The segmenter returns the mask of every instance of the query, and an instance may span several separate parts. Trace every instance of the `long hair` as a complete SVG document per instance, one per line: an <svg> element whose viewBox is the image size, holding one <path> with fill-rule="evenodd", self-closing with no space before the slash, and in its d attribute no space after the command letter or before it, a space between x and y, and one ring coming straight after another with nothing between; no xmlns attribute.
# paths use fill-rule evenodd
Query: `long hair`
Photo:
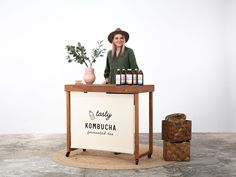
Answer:
<svg viewBox="0 0 236 177"><path fill-rule="evenodd" d="M120 52L116 55L118 56L122 56L124 54L125 50L125 45L126 41L124 36L123 35L124 40L121 50L122 51L118 51ZM117 48L113 42L112 43L112 59L115 55L117 50Z"/></svg>

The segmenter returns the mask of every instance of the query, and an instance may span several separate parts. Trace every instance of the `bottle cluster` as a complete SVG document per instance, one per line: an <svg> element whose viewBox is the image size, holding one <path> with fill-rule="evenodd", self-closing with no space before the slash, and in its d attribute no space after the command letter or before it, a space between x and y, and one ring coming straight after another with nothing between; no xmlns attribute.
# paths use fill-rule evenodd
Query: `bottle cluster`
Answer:
<svg viewBox="0 0 236 177"><path fill-rule="evenodd" d="M143 85L144 83L144 79L142 70L135 69L131 70L133 69L124 69L120 70L122 69L117 69L116 74L116 85Z"/></svg>

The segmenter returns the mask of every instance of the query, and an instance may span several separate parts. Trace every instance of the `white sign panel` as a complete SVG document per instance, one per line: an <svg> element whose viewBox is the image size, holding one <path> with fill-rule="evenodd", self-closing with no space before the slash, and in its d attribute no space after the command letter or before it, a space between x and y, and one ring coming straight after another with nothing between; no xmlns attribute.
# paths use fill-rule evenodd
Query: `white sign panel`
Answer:
<svg viewBox="0 0 236 177"><path fill-rule="evenodd" d="M133 94L110 94L94 92L89 93L77 92L71 92L71 147L74 148L90 149L103 150L115 152L120 152L134 154L134 98Z"/></svg>

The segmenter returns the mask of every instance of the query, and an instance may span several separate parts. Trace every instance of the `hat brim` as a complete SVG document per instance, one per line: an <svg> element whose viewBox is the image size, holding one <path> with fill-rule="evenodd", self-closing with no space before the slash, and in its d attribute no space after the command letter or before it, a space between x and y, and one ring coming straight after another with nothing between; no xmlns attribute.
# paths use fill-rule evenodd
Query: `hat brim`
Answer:
<svg viewBox="0 0 236 177"><path fill-rule="evenodd" d="M129 39L129 34L125 31L115 31L111 32L108 36L108 40L111 44L113 40L113 39L116 34L120 34L124 36L125 38L126 43Z"/></svg>

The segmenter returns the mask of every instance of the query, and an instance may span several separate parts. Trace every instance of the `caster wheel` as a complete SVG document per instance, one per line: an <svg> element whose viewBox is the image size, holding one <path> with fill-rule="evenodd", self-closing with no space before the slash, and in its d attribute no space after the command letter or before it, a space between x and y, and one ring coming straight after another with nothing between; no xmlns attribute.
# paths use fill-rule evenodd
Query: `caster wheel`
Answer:
<svg viewBox="0 0 236 177"><path fill-rule="evenodd" d="M83 149L83 152L87 151L85 150L87 149Z"/></svg>
<svg viewBox="0 0 236 177"><path fill-rule="evenodd" d="M66 155L66 157L69 157L70 153L71 152L67 152Z"/></svg>
<svg viewBox="0 0 236 177"><path fill-rule="evenodd" d="M137 158L135 161L136 166L137 164L138 166L139 161Z"/></svg>
<svg viewBox="0 0 236 177"><path fill-rule="evenodd" d="M153 153L149 154L148 153L148 158L151 158L152 154Z"/></svg>

